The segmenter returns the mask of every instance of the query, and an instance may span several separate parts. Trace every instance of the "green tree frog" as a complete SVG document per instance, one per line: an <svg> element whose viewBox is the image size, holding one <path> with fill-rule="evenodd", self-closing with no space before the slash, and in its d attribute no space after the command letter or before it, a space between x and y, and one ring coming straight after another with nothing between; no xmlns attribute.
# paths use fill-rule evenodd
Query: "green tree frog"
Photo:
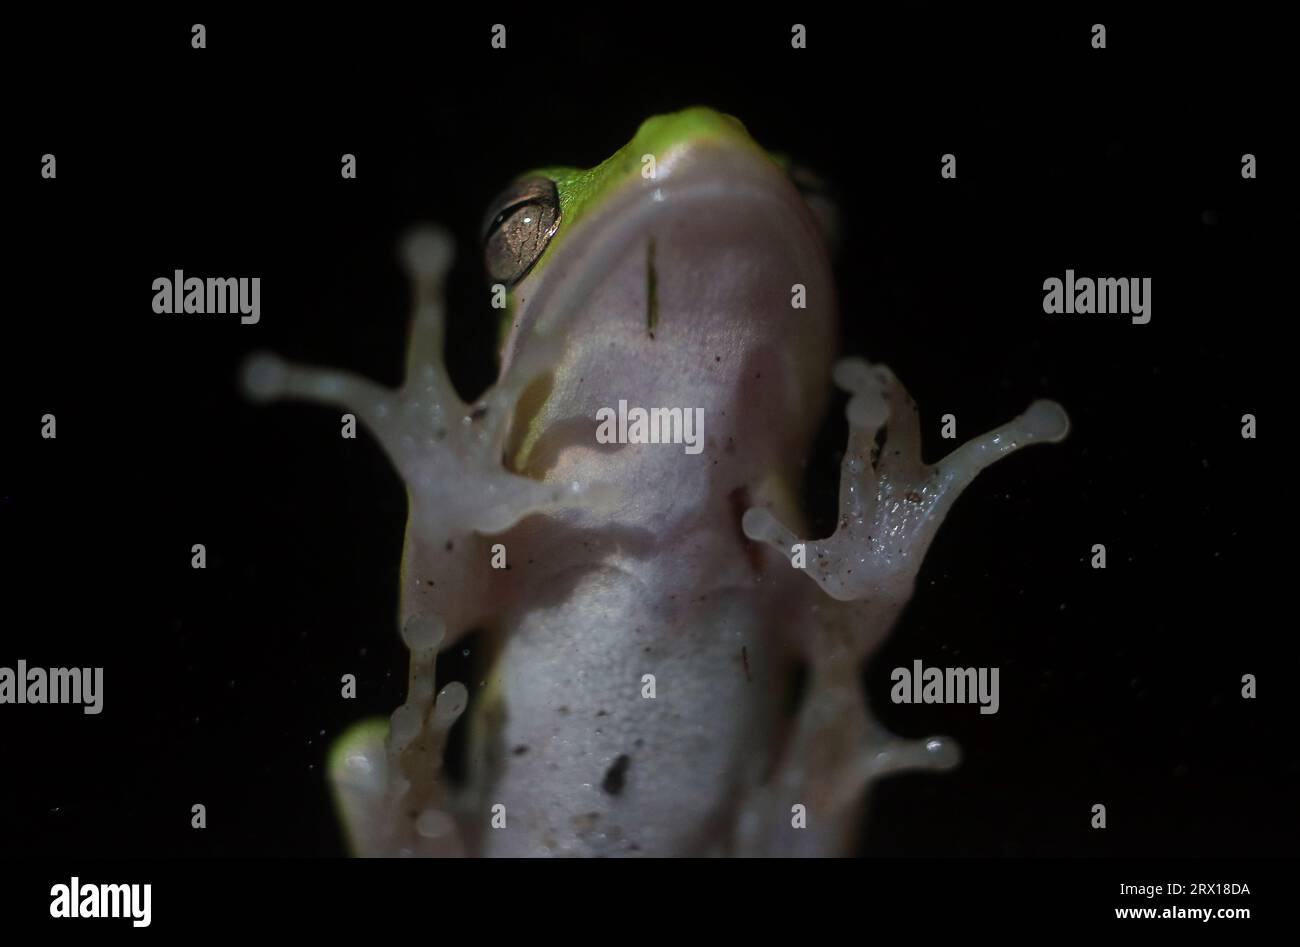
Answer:
<svg viewBox="0 0 1300 947"><path fill-rule="evenodd" d="M1048 400L929 466L921 460L917 407L889 369L854 357L835 363L837 304L824 234L790 175L731 116L694 108L645 120L628 145L591 170L549 169L523 176L492 207L484 243L489 278L509 294L498 381L472 405L459 399L441 362L444 282L453 250L437 229L414 230L401 250L415 292L404 383L396 391L344 372L295 366L263 353L245 366L245 387L255 398L304 398L343 406L371 428L404 480L410 497L398 621L410 655L408 697L386 723L358 725L331 753L329 771L352 851L366 855L826 855L852 849L871 781L899 770L954 766L958 752L948 739L900 740L872 721L863 692L862 668L907 601L928 545L958 493L987 465L1022 446L1064 438L1069 420ZM810 539L795 500L811 439L825 410L832 380L850 394L837 524L829 538ZM437 654L480 630L491 658L480 687L436 680ZM452 781L442 766L449 729L468 710L464 776Z"/></svg>

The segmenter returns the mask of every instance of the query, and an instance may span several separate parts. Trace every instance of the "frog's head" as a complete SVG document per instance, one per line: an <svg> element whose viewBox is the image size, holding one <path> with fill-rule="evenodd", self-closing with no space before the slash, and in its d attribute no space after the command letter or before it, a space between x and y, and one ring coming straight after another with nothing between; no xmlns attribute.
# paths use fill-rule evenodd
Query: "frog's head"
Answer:
<svg viewBox="0 0 1300 947"><path fill-rule="evenodd" d="M540 391L521 404L510 451L516 467L540 469L532 450L548 430L625 397L677 407L709 406L715 435L748 435L720 419L729 405L736 409L731 422L743 423L744 408L778 431L766 440L787 449L803 438L821 406L830 359L836 309L828 259L817 221L785 166L757 145L738 120L708 108L693 108L647 119L626 145L593 169L545 168L521 176L493 203L485 230L485 261L490 279L509 288L502 352L503 371L541 337L559 338L564 359Z"/></svg>

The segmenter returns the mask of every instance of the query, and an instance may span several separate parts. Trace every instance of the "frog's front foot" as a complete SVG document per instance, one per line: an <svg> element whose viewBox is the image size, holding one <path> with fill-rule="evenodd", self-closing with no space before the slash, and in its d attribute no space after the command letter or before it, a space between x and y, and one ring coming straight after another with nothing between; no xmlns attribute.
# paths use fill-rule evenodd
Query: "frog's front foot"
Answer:
<svg viewBox="0 0 1300 947"><path fill-rule="evenodd" d="M290 364L266 352L252 357L244 368L244 388L256 400L297 398L337 405L353 413L370 428L402 476L410 492L414 524L423 537L502 532L527 515L575 502L588 488L581 484L547 484L506 471L501 458L516 402L532 380L555 364L559 346L540 344L530 348L530 358L513 363L509 371L477 401L468 405L457 396L441 360L445 324L441 289L453 255L450 239L440 229L416 229L404 239L401 255L414 288L413 310L403 386L395 391L348 372Z"/></svg>
<svg viewBox="0 0 1300 947"><path fill-rule="evenodd" d="M1059 441L1066 436L1070 422L1058 403L1040 399L1015 419L962 445L936 464L927 466L921 459L921 437L916 405L888 367L848 358L835 366L834 381L852 395L846 408L851 432L842 465L837 527L830 537L820 540L800 540L765 508L751 508L742 519L743 532L752 540L766 542L797 562L801 545L805 570L832 598L842 601L906 600L924 554L951 504L980 471L1006 455L1029 444Z"/></svg>

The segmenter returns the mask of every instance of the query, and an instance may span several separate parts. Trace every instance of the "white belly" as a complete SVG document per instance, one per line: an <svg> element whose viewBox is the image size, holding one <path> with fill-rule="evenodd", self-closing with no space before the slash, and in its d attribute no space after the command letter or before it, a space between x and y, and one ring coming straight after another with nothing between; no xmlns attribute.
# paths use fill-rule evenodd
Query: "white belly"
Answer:
<svg viewBox="0 0 1300 947"><path fill-rule="evenodd" d="M680 566L664 560L662 565L640 563L637 576L609 566L587 573L555 601L534 606L502 627L504 643L473 722L475 759L469 760L481 806L505 805L506 826L484 832L481 851L488 855L658 855L706 853L722 842L735 816L735 797L745 776L766 762L771 737L773 636L763 623L769 615L750 590L689 588L665 583L665 572L680 577Z"/></svg>

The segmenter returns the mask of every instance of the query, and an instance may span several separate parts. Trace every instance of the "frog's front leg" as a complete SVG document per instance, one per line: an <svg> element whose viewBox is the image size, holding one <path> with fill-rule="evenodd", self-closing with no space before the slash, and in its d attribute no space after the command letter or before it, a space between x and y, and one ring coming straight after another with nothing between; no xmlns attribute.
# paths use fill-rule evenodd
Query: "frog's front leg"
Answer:
<svg viewBox="0 0 1300 947"><path fill-rule="evenodd" d="M463 802L450 798L440 777L445 736L468 702L465 686L454 682L436 691L434 669L437 652L526 592L517 576L491 568L489 535L501 533L528 515L590 500L589 485L544 483L508 471L501 460L515 405L528 384L555 364L558 347L541 336L477 402L468 405L458 397L441 362L444 327L442 285L453 255L449 239L439 230L417 230L405 240L401 253L415 292L404 383L395 391L346 372L293 365L267 353L252 357L244 370L244 389L257 400L296 398L335 404L353 413L371 429L406 483L410 508L403 568L401 629L411 654L408 696L386 727L360 725L338 742L331 760L331 775L354 849L363 854L460 854L464 846L454 820Z"/></svg>
<svg viewBox="0 0 1300 947"><path fill-rule="evenodd" d="M1064 439L1070 423L1056 402L1038 401L1016 419L961 446L932 467L922 462L919 423L915 405L889 369L852 358L836 365L835 381L852 395L847 407L851 435L842 465L838 525L830 538L801 541L765 508L751 508L741 522L748 538L770 544L793 562L804 560L805 570L826 594L810 604L795 635L809 665L808 688L772 777L753 791L742 812L737 847L741 852L779 854L834 854L852 843L862 794L870 781L889 773L918 768L943 769L956 765L959 751L949 738L904 740L887 732L870 717L861 684L861 663L886 635L909 598L924 554L951 504L983 468L1023 446ZM806 806L806 828L792 826L791 806Z"/></svg>

